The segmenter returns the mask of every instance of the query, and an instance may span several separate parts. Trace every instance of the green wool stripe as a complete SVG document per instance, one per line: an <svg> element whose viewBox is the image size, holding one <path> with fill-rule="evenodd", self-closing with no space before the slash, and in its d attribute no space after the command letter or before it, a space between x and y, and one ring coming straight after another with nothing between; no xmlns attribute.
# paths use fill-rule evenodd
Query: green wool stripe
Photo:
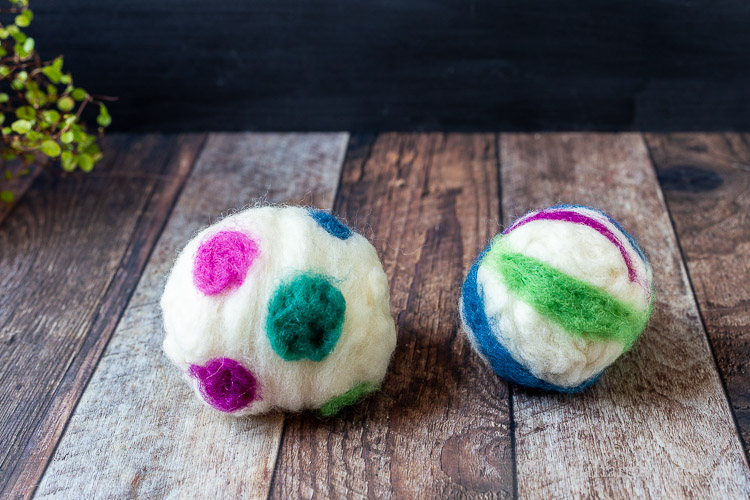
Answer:
<svg viewBox="0 0 750 500"><path fill-rule="evenodd" d="M569 333L595 339L603 339L621 341L629 349L646 326L651 310L639 311L616 299L593 285L568 275L538 260L509 250L503 244L495 243L484 257L482 264L486 264L499 275L507 288L517 297L530 305L541 315L557 323Z"/></svg>
<svg viewBox="0 0 750 500"><path fill-rule="evenodd" d="M320 415L326 417L330 417L336 414L345 407L355 404L362 400L366 395L376 390L376 386L369 382L365 382L358 385L341 395L334 397L323 405L319 410Z"/></svg>

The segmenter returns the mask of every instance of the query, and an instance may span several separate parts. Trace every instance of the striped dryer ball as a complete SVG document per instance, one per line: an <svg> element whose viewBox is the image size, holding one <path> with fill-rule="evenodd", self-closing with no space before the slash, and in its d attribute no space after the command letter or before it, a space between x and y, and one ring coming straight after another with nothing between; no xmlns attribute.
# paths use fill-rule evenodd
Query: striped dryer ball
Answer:
<svg viewBox="0 0 750 500"><path fill-rule="evenodd" d="M592 385L606 368L633 345L647 324L653 299L652 271L641 247L620 225L602 211L585 206L560 205L530 213L519 219L494 239L473 264L463 285L460 303L460 315L463 328L475 349L500 377L524 386L571 393L580 391Z"/></svg>
<svg viewBox="0 0 750 500"><path fill-rule="evenodd" d="M267 206L248 209L226 218L198 233L179 254L166 284L161 303L166 334L163 345L166 354L207 404L220 411L239 416L277 410L295 411L316 408L326 417L376 391L382 381L396 343L395 324L390 314L389 289L384 270L371 243L326 212L304 208Z"/></svg>

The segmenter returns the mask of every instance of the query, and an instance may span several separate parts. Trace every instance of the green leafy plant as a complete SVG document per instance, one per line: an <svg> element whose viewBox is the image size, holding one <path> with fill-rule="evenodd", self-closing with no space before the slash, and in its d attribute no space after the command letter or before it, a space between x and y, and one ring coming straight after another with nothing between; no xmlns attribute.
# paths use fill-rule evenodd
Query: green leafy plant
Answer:
<svg viewBox="0 0 750 500"><path fill-rule="evenodd" d="M34 39L26 35L21 29L28 27L33 19L33 12L29 9L28 0L9 0L10 8L0 8L1 19L0 26L0 159L6 182L29 173L32 168L46 166L51 162L58 160L63 170L72 171L77 168L87 173L103 157L98 142L103 131L111 122L111 117L101 98L95 98L82 88L75 86L71 74L63 71L63 56L43 62L35 48ZM89 134L82 120L82 114L87 107L97 109L98 134ZM0 189L0 201L13 202L13 193L7 189Z"/></svg>

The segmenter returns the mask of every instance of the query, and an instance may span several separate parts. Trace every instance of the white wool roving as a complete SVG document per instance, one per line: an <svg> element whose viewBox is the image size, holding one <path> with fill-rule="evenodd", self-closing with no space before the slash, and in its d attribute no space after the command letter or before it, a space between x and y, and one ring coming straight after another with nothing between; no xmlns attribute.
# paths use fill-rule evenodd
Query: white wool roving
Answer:
<svg viewBox="0 0 750 500"><path fill-rule="evenodd" d="M396 344L395 324L390 314L388 281L373 245L326 212L297 207L264 206L245 210L226 218L198 233L180 253L168 278L161 301L166 336L162 345L169 359L178 367L204 401L215 409L235 415L260 414L274 409L293 411L316 408L324 415L331 415L380 387Z"/></svg>
<svg viewBox="0 0 750 500"><path fill-rule="evenodd" d="M634 239L604 212L588 207L572 205L560 205L530 213L515 222L483 251L471 269L463 286L460 307L462 325L473 346L501 377L525 386L564 392L577 392L593 384L605 368L631 347L647 324L653 298L652 271L643 251Z"/></svg>

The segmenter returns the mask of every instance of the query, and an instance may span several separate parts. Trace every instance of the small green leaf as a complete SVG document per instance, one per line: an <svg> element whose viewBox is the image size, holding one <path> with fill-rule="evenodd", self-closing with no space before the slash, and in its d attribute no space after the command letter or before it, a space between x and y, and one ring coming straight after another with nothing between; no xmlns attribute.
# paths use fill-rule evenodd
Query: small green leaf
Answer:
<svg viewBox="0 0 750 500"><path fill-rule="evenodd" d="M0 28L0 39L7 39L9 36L9 32L4 28Z"/></svg>
<svg viewBox="0 0 750 500"><path fill-rule="evenodd" d="M67 131L60 136L60 141L64 144L69 144L73 141L74 137L74 133L70 131Z"/></svg>
<svg viewBox="0 0 750 500"><path fill-rule="evenodd" d="M15 198L12 192L8 190L3 190L1 191L0 192L0 200L7 203L11 203L13 202Z"/></svg>
<svg viewBox="0 0 750 500"><path fill-rule="evenodd" d="M33 107L29 106L21 106L16 110L16 114L17 118L27 120L32 120L36 118L36 113Z"/></svg>
<svg viewBox="0 0 750 500"><path fill-rule="evenodd" d="M69 171L74 171L76 164L75 159L71 151L63 151L61 154L61 165L64 170Z"/></svg>
<svg viewBox="0 0 750 500"><path fill-rule="evenodd" d="M58 99L57 105L59 109L65 112L72 110L75 104L72 98L68 96L63 96Z"/></svg>
<svg viewBox="0 0 750 500"><path fill-rule="evenodd" d="M25 93L25 96L28 102L36 108L42 107L46 104L47 100L45 95L37 89L38 90L30 90ZM32 85L30 81L29 86Z"/></svg>
<svg viewBox="0 0 750 500"><path fill-rule="evenodd" d="M0 93L0 103L4 103L9 101L9 95L6 93Z"/></svg>
<svg viewBox="0 0 750 500"><path fill-rule="evenodd" d="M99 114L97 118L97 122L100 126L105 127L109 126L111 124L112 120L106 107L104 104L100 104Z"/></svg>
<svg viewBox="0 0 750 500"><path fill-rule="evenodd" d="M41 143L40 148L41 152L48 156L53 157L60 155L61 151L59 144L52 140L47 140Z"/></svg>
<svg viewBox="0 0 750 500"><path fill-rule="evenodd" d="M8 32L16 41L21 42L26 38L26 35L21 32L20 31L16 25L12 24L5 27Z"/></svg>
<svg viewBox="0 0 750 500"><path fill-rule="evenodd" d="M2 76L2 77L6 76L10 73L10 69L6 66L4 65L0 65L0 76Z"/></svg>
<svg viewBox="0 0 750 500"><path fill-rule="evenodd" d="M15 24L20 27L28 27L33 19L33 12L30 10L25 10L15 17Z"/></svg>
<svg viewBox="0 0 750 500"><path fill-rule="evenodd" d="M22 37L14 35L14 38L18 41L14 47L15 52L18 57L22 59L27 59L32 55L34 47L34 42L33 38L27 37L21 33Z"/></svg>
<svg viewBox="0 0 750 500"><path fill-rule="evenodd" d="M19 39L19 37L14 35L14 37L18 43L17 42L15 47L16 55L22 59L26 59L30 57L34 52L34 39L25 35L24 34L23 39Z"/></svg>
<svg viewBox="0 0 750 500"><path fill-rule="evenodd" d="M84 153L80 153L82 154L77 155L77 162L79 167L85 172L89 172L93 169L94 162L93 158L89 155Z"/></svg>
<svg viewBox="0 0 750 500"><path fill-rule="evenodd" d="M60 83L65 84L63 85L68 85L72 82L72 78L70 74L68 73L69 74L64 74L60 79Z"/></svg>
<svg viewBox="0 0 750 500"><path fill-rule="evenodd" d="M61 71L55 66L46 66L42 68L42 73L52 82L56 84L60 82L62 75Z"/></svg>
<svg viewBox="0 0 750 500"><path fill-rule="evenodd" d="M2 125L4 123L5 119L5 115L1 113L0 114L0 125Z"/></svg>
<svg viewBox="0 0 750 500"><path fill-rule="evenodd" d="M3 127L1 130L1 131L3 135L7 135L11 133L11 131L12 131L10 127Z"/></svg>
<svg viewBox="0 0 750 500"><path fill-rule="evenodd" d="M74 89L71 95L76 101L80 101L84 99L86 96L86 91L80 88L75 88L77 89Z"/></svg>
<svg viewBox="0 0 750 500"><path fill-rule="evenodd" d="M53 110L47 110L42 113L45 122L52 124L56 123L60 121L60 115L57 111Z"/></svg>
<svg viewBox="0 0 750 500"><path fill-rule="evenodd" d="M15 121L10 125L13 131L19 134L26 134L30 130L32 125L30 121L24 119L20 119Z"/></svg>
<svg viewBox="0 0 750 500"><path fill-rule="evenodd" d="M23 15L26 13L18 14L15 18L15 24L20 27L28 27L31 21L30 17Z"/></svg>

